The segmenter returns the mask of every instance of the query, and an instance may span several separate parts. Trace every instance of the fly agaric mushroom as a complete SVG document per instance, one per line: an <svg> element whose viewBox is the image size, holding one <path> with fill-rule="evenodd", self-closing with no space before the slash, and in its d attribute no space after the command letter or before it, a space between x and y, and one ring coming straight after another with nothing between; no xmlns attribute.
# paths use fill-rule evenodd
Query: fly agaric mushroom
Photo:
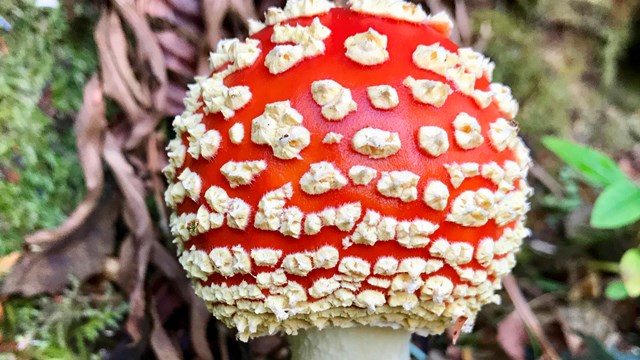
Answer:
<svg viewBox="0 0 640 360"><path fill-rule="evenodd" d="M177 137L168 144L169 164L164 170L169 182L165 202L175 210L170 222L182 264L213 315L230 327L236 327L240 340L281 331L298 335L293 342L298 358L408 358L409 333L438 334L454 324L465 324L469 329L482 305L501 300L495 291L515 264L515 254L528 232L524 224L531 190L525 179L530 162L529 151L518 136L513 120L519 107L506 86L491 82L494 62L469 48L460 48L447 39L453 24L444 13L427 15L420 6L397 0L352 0L347 8L338 8L328 0L290 0L283 9L269 8L265 23L251 22L252 36L245 40L223 39L211 55L212 74L191 85L185 101L186 110L173 121Z"/></svg>

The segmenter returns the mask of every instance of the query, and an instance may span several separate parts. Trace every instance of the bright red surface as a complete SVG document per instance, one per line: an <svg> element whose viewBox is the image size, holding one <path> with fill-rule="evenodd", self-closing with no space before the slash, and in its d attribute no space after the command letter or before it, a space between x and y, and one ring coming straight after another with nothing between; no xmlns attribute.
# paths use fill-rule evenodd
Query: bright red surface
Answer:
<svg viewBox="0 0 640 360"><path fill-rule="evenodd" d="M338 206L348 202L361 202L363 217L368 208L403 221L421 217L441 226L430 238L434 240L443 237L451 241L465 241L475 246L478 240L487 237L497 239L503 231L491 220L483 227L466 227L444 221L451 202L463 191L485 187L495 191L497 186L480 176L466 179L457 190L451 186L444 164L468 162L486 163L492 161L502 164L506 160L514 160L514 154L509 150L498 152L490 145L488 134L489 124L501 116L495 104L481 110L470 97L456 91L440 109L413 100L410 89L401 84L408 75L418 79L431 79L447 82L442 76L416 67L412 61L412 53L419 44L429 45L438 42L452 52L458 47L429 26L360 14L344 9L335 9L319 17L323 25L331 29L331 36L325 40L326 53L303 61L284 73L272 76L264 65L264 57L275 45L270 42L272 26L252 36L261 41L261 55L253 66L234 73L225 79L226 86L248 85L254 97L227 122L220 114L205 115L204 122L208 128L217 129L222 135L222 146L213 160L194 160L188 154L184 166L200 174L203 181L200 202L205 204L204 193L212 184L224 188L231 197L241 198L252 206L252 218L262 195L289 182L293 184L294 194L286 206L297 206L306 213L320 211L329 206ZM280 249L286 254L316 249L328 243L339 249L341 256L356 256L366 259L373 265L378 257L391 254L399 259L417 256L430 259L428 248L406 249L394 241L378 242L373 246L353 244L349 249L342 249L341 240L350 234L333 227L324 227L319 234L312 236L302 235L297 239L276 232L256 229L251 222L245 231L224 227L193 238L185 247L193 245L208 252L212 247L240 245L247 250L266 247ZM282 160L274 157L268 145L257 145L250 141L251 120L263 113L266 104L289 99L293 107L304 116L303 124L311 133L311 144L300 153L303 159ZM378 177L366 186L350 184L339 190L333 190L321 195L308 195L301 190L298 181L311 164L329 160L346 176L352 165L365 165L378 169ZM312 99L310 88L314 80L331 79L350 89L359 109L340 121L327 121L322 117L319 106ZM348 36L365 31L370 27L387 36L390 59L383 64L372 66L362 66L345 57L344 41ZM350 140L355 132L367 126L398 132L402 142L401 151L385 159L371 159L352 150ZM420 175L418 200L408 203L381 195L375 188L381 171L408 170ZM231 189L219 170L226 161L267 160L267 168L249 185ZM478 119L486 142L474 150L464 150L457 146L453 134L453 120L459 112L465 112ZM417 142L418 128L426 125L440 126L448 131L450 147L447 153L435 158L420 149ZM392 110L384 111L372 108L366 94L366 87L381 84L392 85L398 92L400 104ZM449 186L450 194L449 206L443 211L434 211L423 203L422 194L427 183L436 178ZM318 278L331 276L337 268L314 270L305 278L287 275L307 288ZM236 121L245 124L245 138L240 145L231 144L227 132ZM218 275L211 276L210 281L236 284L243 280L254 283L252 274L224 279ZM340 144L322 144L322 138L331 131L344 134ZM195 212L200 205L187 198L179 208L179 212ZM455 271L446 265L437 273L451 277L455 284L460 282ZM312 18L292 19L289 24L309 25ZM489 82L484 78L476 80L476 88L486 90ZM253 275L261 271L273 271L273 268L253 268ZM474 260L467 266L481 268ZM373 288L364 282L362 289Z"/></svg>

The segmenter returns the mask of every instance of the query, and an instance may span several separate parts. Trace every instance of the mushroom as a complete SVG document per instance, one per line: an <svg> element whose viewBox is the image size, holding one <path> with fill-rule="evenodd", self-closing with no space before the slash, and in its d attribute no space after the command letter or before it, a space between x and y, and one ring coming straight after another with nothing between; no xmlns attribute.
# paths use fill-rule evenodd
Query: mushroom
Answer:
<svg viewBox="0 0 640 360"><path fill-rule="evenodd" d="M223 39L210 57L212 73L191 85L185 100L185 111L172 122L177 136L168 145L166 204L174 209L170 224L181 263L212 314L228 326L236 329L239 340L279 332L291 335L295 359L408 359L409 334L439 334L455 324L470 329L482 305L500 302L501 279L515 266L515 253L529 232L524 223L531 191L525 179L530 163L529 151L517 134L517 125L513 122L518 106L507 86L490 82L495 63L470 48L460 48L447 39L453 24L444 13L428 15L417 5L397 0L352 0L345 9L325 0L290 0L283 9L269 8L265 23L251 22L252 35L245 40Z"/></svg>

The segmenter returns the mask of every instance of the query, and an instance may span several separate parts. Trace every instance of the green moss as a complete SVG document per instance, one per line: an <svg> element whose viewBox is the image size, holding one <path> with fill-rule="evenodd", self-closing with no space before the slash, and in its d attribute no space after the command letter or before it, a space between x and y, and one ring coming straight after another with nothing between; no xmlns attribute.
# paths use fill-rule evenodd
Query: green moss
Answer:
<svg viewBox="0 0 640 360"><path fill-rule="evenodd" d="M100 348L114 346L109 335L117 328L129 308L121 297L109 286L101 293L84 293L77 281L72 280L70 288L65 290L60 296L54 299L48 296L43 296L31 299L12 298L5 303L5 321L0 324L0 329L5 337L24 345L16 354L20 359L100 359Z"/></svg>
<svg viewBox="0 0 640 360"><path fill-rule="evenodd" d="M0 256L18 248L25 234L38 229L52 227L61 223L82 197L83 189L82 173L78 163L74 142L71 116L80 107L82 86L87 76L96 66L96 55L91 46L91 31L78 32L70 26L60 9L36 8L30 0L12 0L7 2L0 2L0 12L13 27L11 32L0 32L9 50L9 54L0 57L0 132L3 134L0 143ZM51 96L53 107L48 110L56 114L54 120L41 111L38 105L44 90L49 84L53 84Z"/></svg>
<svg viewBox="0 0 640 360"><path fill-rule="evenodd" d="M539 32L535 28L521 20L509 14L496 11L480 11L475 14L475 23L479 25L484 23L490 25L495 36L490 40L484 52L492 58L497 64L494 74L494 81L505 83L511 87L515 97L519 100L521 108L518 117L518 121L525 133L537 136L550 133L563 133L567 130L569 123L570 104L569 91L566 85L550 66L545 63L541 50L543 40Z"/></svg>
<svg viewBox="0 0 640 360"><path fill-rule="evenodd" d="M570 135L590 144L612 151L628 150L636 143L640 128L638 120L637 106L640 102L635 69L631 72L620 66L633 39L630 26L634 9L640 8L640 3L624 0L614 7L609 0L588 1L584 0L555 1L549 0L520 0L521 6L512 6L506 11L491 10L474 13L475 26L490 25L493 36L489 39L485 51L497 64L494 78L512 87L514 95L520 102L521 110L517 118L525 136L532 140L546 134Z"/></svg>
<svg viewBox="0 0 640 360"><path fill-rule="evenodd" d="M639 5L632 3L636 0L623 0L615 2L611 0L569 0L565 1L547 0L539 0L536 9L536 13L543 17L545 21L569 26L579 32L582 37L592 42L597 54L595 59L601 79L601 85L604 90L609 90L617 83L620 57L624 55L630 39L630 23L634 11Z"/></svg>

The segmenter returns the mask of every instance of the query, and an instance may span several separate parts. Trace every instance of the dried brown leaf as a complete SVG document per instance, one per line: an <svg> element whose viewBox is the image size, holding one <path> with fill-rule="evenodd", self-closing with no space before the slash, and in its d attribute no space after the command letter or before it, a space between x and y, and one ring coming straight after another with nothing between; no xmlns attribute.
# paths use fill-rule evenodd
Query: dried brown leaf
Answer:
<svg viewBox="0 0 640 360"><path fill-rule="evenodd" d="M209 48L214 49L217 43L224 35L221 29L223 28L222 24L225 15L229 8L230 0L202 0L203 15L205 26L205 37Z"/></svg>
<svg viewBox="0 0 640 360"><path fill-rule="evenodd" d="M118 255L119 268L117 281L120 286L127 294L131 294L135 288L136 272L136 265L135 267L136 256L133 237L130 233L121 243Z"/></svg>
<svg viewBox="0 0 640 360"><path fill-rule="evenodd" d="M121 74L129 73L129 69L120 71L113 55L112 50L109 46L111 29L110 22L111 14L104 12L99 22L95 32L95 38L99 53L101 69L101 76L103 83L105 94L115 100L125 112L129 121L133 126L130 134L127 138L127 149L132 148L137 146L156 126L160 116L156 113L160 110L144 109L142 104L138 103L127 84L127 80ZM166 85L163 89L163 98L166 98ZM156 107L156 95L153 95L154 99L153 102ZM148 86L141 82L141 87ZM156 41L154 37L151 41ZM166 83L166 73L164 78Z"/></svg>
<svg viewBox="0 0 640 360"><path fill-rule="evenodd" d="M247 35L245 32L246 27L237 30L237 26L233 29L231 34L226 31L223 23L227 15L234 15L236 20L232 23L244 22L249 18L256 18L256 11L252 2L244 0L203 0L202 7L204 16L203 17L205 28L205 36L207 49L214 49L220 39L228 36L243 37ZM205 74L209 71L208 66L208 52L203 52L198 60L197 74Z"/></svg>
<svg viewBox="0 0 640 360"><path fill-rule="evenodd" d="M184 100L185 94L186 86L179 85L172 82L169 84L168 93L168 105L173 111L170 112L173 114L177 114L181 113L184 109L183 98Z"/></svg>
<svg viewBox="0 0 640 360"><path fill-rule="evenodd" d="M458 339L462 332L462 330L465 324L468 319L467 317L462 316L457 318L451 329L451 334L452 342L454 345L456 344Z"/></svg>
<svg viewBox="0 0 640 360"><path fill-rule="evenodd" d="M176 259L176 257L169 253L169 251L158 242L154 242L152 249L151 260L170 281L173 282L182 295L193 293L193 291L184 271ZM190 298L186 296L185 301L190 301Z"/></svg>
<svg viewBox="0 0 640 360"><path fill-rule="evenodd" d="M176 12L173 7L172 7L163 0L146 0L144 10L147 15L151 17L160 19L191 33L197 34L201 34L202 31L199 26L199 17L196 21L192 18L180 13Z"/></svg>
<svg viewBox="0 0 640 360"><path fill-rule="evenodd" d="M190 331L192 343L195 351L199 359L206 360L213 360L213 355L209 347L207 337L207 325L211 318L211 316L204 302L191 291L190 293L191 297L190 322Z"/></svg>
<svg viewBox="0 0 640 360"><path fill-rule="evenodd" d="M196 0L167 0L167 3L171 5L175 10L189 16L194 17L201 17L201 9L200 2Z"/></svg>
<svg viewBox="0 0 640 360"><path fill-rule="evenodd" d="M173 283L184 298L184 300L190 304L190 331L192 344L195 352L199 359L206 360L213 360L213 356L209 347L206 334L207 325L211 317L203 301L195 295L183 269L178 263L175 257L164 247L159 242L155 242L153 246L152 257L152 261Z"/></svg>
<svg viewBox="0 0 640 360"><path fill-rule="evenodd" d="M170 53L175 57L190 65L195 65L197 54L197 50L194 44L193 44L173 31L164 30L156 33L159 43L163 50Z"/></svg>
<svg viewBox="0 0 640 360"><path fill-rule="evenodd" d="M51 243L44 245L40 251L27 253L19 260L5 280L0 293L4 295L19 294L30 296L42 293L55 293L60 291L67 285L70 275L82 281L96 274L102 272L105 259L113 250L115 242L115 223L120 213L121 200L117 194L112 193L113 189L107 187L103 196L89 217L90 221L85 221L70 234Z"/></svg>
<svg viewBox="0 0 640 360"><path fill-rule="evenodd" d="M168 99L167 108L167 112L173 115L181 114L184 110L184 104L171 98Z"/></svg>
<svg viewBox="0 0 640 360"><path fill-rule="evenodd" d="M129 45L126 38L120 19L116 13L112 12L107 12L107 45L110 49L103 55L110 56L120 77L128 88L138 104L146 108L151 108L151 103L149 89L143 86L136 78L131 64L128 58L128 49Z"/></svg>
<svg viewBox="0 0 640 360"><path fill-rule="evenodd" d="M510 274L503 279L504 287L514 305L516 311L541 346L544 354L549 360L560 360L560 357L547 338L539 322L523 295L514 276Z"/></svg>
<svg viewBox="0 0 640 360"><path fill-rule="evenodd" d="M198 75L205 76L209 74L211 72L210 67L209 56L209 52L202 52L198 58L197 68L196 72Z"/></svg>
<svg viewBox="0 0 640 360"><path fill-rule="evenodd" d="M183 104L183 100L185 96L185 91L186 87L179 86L178 84L174 84L172 83L169 88L168 99L168 101L174 101L178 104Z"/></svg>
<svg viewBox="0 0 640 360"><path fill-rule="evenodd" d="M123 73L129 73L132 69L119 71L110 43L111 32L113 27L112 20L113 16L118 16L108 11L104 11L99 21L94 34L100 60L101 76L104 91L106 95L115 100L127 115L130 121L135 122L144 117L145 113L141 106L137 103L136 99L126 81L122 76Z"/></svg>
<svg viewBox="0 0 640 360"><path fill-rule="evenodd" d="M145 300L144 279L140 279L137 275L136 277L132 277L133 287L129 297L129 315L125 327L127 331L131 336L136 343L141 340L143 332L143 324L145 316L146 303ZM135 259L138 264L143 262L139 259Z"/></svg>
<svg viewBox="0 0 640 360"><path fill-rule="evenodd" d="M130 133L125 144L125 148L128 150L134 149L139 146L142 141L151 133L155 130L163 115L153 112L155 113L145 113L141 120L135 124ZM162 106L162 113L168 114L166 107L166 95L165 98L165 102Z"/></svg>
<svg viewBox="0 0 640 360"><path fill-rule="evenodd" d="M103 154L104 158L115 177L124 198L124 219L134 239L133 244L135 257L136 271L132 280L134 285L130 297L130 312L126 327L130 334L136 341L140 339L145 307L144 294L144 281L152 245L155 241L154 228L145 202L146 190L141 179L134 173L133 168L122 152L124 137L108 132L106 136Z"/></svg>
<svg viewBox="0 0 640 360"><path fill-rule="evenodd" d="M166 332L160 319L156 307L157 300L154 296L151 302L150 311L153 323L153 327L151 333L151 339L150 337L151 346L158 359L169 360L177 360L182 358L178 349L174 345Z"/></svg>
<svg viewBox="0 0 640 360"><path fill-rule="evenodd" d="M98 77L94 75L85 85L83 103L76 119L75 126L76 140L80 164L83 170L86 193L85 197L63 224L58 228L39 231L26 237L25 241L29 244L42 244L59 240L68 236L83 223L94 209L102 192L104 179L101 158L101 154L104 135L107 125L103 95Z"/></svg>
<svg viewBox="0 0 640 360"><path fill-rule="evenodd" d="M253 2L249 0L230 0L231 8L237 12L241 19L246 22L250 18L256 18L258 14L255 7ZM235 34L238 35L240 34Z"/></svg>
<svg viewBox="0 0 640 360"><path fill-rule="evenodd" d="M498 323L497 330L496 340L505 352L513 360L525 360L525 349L529 341L529 340L525 325L518 313L514 311Z"/></svg>
<svg viewBox="0 0 640 360"><path fill-rule="evenodd" d="M172 71L177 74L186 78L193 78L195 71L194 67L190 66L180 59L176 57L171 53L165 53L165 62L168 70Z"/></svg>
<svg viewBox="0 0 640 360"><path fill-rule="evenodd" d="M162 111L166 96L167 76L161 49L150 27L143 14L138 11L134 5L133 0L113 0L112 2L116 7L122 17L130 27L136 40L136 47L139 61L145 68L149 68L157 85L152 93L154 108ZM127 143L127 148L132 148L131 143Z"/></svg>
<svg viewBox="0 0 640 360"><path fill-rule="evenodd" d="M134 171L133 167L127 160L123 152L123 142L126 140L118 134L108 132L105 138L105 143L103 151L104 158L115 176L117 184L124 196L126 215L125 219L136 240L143 238L153 239L153 228L148 210L145 203L146 191L142 181Z"/></svg>

